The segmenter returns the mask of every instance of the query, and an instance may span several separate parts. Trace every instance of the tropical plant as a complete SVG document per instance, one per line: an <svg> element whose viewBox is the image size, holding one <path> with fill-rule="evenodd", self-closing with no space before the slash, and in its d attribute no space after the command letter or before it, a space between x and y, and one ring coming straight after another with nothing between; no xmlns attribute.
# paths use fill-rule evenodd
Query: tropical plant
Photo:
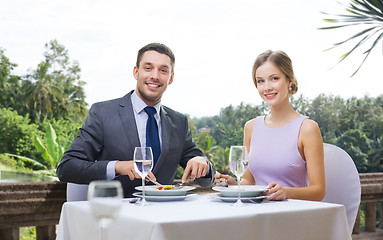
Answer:
<svg viewBox="0 0 383 240"><path fill-rule="evenodd" d="M46 166L45 166L39 162L37 160L22 156L8 153L5 153L6 156L19 159L22 163L23 167L25 167L29 169L38 170L43 170L47 169Z"/></svg>
<svg viewBox="0 0 383 240"><path fill-rule="evenodd" d="M353 52L369 40L373 40L371 46L363 53L365 56L360 65L352 75L353 76L357 73L372 51L383 37L383 0L351 0L350 4L345 6L345 10L349 13L347 14L335 14L336 18L328 18L323 20L331 24L336 24L335 26L323 27L319 29L336 29L341 28L361 25L366 26L366 28L347 39L343 41L334 44L332 48L342 45L350 41L359 39L357 43L351 50L346 53L342 55L339 62L343 61L346 58ZM322 13L328 15L328 13Z"/></svg>
<svg viewBox="0 0 383 240"><path fill-rule="evenodd" d="M71 135L68 136L66 140L62 144L56 134L56 132L50 123L47 124L45 129L46 131L44 141L37 135L34 135L33 140L34 145L39 152L40 152L42 157L44 161L42 164L37 160L33 159L23 156L12 154L6 154L6 155L17 158L36 167L44 166L44 169L50 170L50 173L54 175L54 173L62 157L64 152L68 149L71 142Z"/></svg>
<svg viewBox="0 0 383 240"><path fill-rule="evenodd" d="M71 142L69 138L69 136L62 145L60 141L56 134L56 133L51 124L47 124L46 129L45 142L42 141L39 137L35 135L33 141L34 139L34 144L35 146L41 154L41 155L45 161L45 165L50 169L56 169L58 165L59 164L64 152L68 149Z"/></svg>
<svg viewBox="0 0 383 240"><path fill-rule="evenodd" d="M50 63L44 62L38 65L37 69L34 74L29 76L36 80L32 86L28 89L27 93L27 97L26 101L29 108L34 110L37 119L37 123L40 123L43 119L48 119L50 114L52 113L53 105L63 101L62 98L63 94L62 89L62 85L52 80L52 78L48 71L50 67Z"/></svg>
<svg viewBox="0 0 383 240"><path fill-rule="evenodd" d="M69 118L75 120L83 121L87 113L84 89L85 82L80 80L80 69L79 65L75 60L72 64L69 60L68 52L63 45L59 44L55 39L45 45L44 59L31 74L26 75L23 85L23 89L25 93L25 100L31 112L31 117L35 117L37 124L47 119Z"/></svg>

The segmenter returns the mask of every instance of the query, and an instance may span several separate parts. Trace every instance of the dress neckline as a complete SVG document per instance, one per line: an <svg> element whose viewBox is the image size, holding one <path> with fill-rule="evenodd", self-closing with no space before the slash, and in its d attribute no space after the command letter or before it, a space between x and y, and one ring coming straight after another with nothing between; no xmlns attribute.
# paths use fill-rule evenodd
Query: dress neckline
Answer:
<svg viewBox="0 0 383 240"><path fill-rule="evenodd" d="M269 129L279 129L284 128L296 121L302 117L304 116L300 114L300 115L291 121L284 125L280 127L271 127L267 126L265 122L266 116L266 115L262 117L262 122L263 126Z"/></svg>

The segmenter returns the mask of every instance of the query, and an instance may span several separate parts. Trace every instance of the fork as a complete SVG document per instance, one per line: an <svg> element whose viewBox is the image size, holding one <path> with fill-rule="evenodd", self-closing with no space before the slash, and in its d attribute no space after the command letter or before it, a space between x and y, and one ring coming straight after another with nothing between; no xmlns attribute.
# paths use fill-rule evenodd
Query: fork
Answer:
<svg viewBox="0 0 383 240"><path fill-rule="evenodd" d="M151 182L158 186L162 186L163 185L157 182L158 181L154 181L148 176L146 176L146 180L147 179Z"/></svg>
<svg viewBox="0 0 383 240"><path fill-rule="evenodd" d="M222 187L228 187L228 185L223 179L219 179L219 181Z"/></svg>
<svg viewBox="0 0 383 240"><path fill-rule="evenodd" d="M220 178L219 177L219 182L222 187L228 187L228 185L226 181L224 179ZM216 175L218 173L216 170Z"/></svg>
<svg viewBox="0 0 383 240"><path fill-rule="evenodd" d="M183 183L181 181L179 184L178 182L175 186L175 188L180 189L183 187Z"/></svg>

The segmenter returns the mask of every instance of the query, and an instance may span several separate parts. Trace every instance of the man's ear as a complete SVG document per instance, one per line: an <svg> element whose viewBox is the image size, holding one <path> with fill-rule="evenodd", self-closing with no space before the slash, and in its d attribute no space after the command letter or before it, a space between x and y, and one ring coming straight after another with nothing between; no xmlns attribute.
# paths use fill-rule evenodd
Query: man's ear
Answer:
<svg viewBox="0 0 383 240"><path fill-rule="evenodd" d="M137 80L138 76L138 69L136 65L133 69L133 75L136 80Z"/></svg>
<svg viewBox="0 0 383 240"><path fill-rule="evenodd" d="M173 72L170 77L168 83L168 85L172 84L172 83L174 79L174 72Z"/></svg>

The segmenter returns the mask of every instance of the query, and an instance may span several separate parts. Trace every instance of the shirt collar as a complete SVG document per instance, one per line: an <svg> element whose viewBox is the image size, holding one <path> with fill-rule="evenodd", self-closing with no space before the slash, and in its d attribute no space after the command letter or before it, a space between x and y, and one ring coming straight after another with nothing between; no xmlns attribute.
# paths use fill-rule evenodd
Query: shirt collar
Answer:
<svg viewBox="0 0 383 240"><path fill-rule="evenodd" d="M131 96L131 99L133 108L137 114L140 114L143 110L144 112L144 108L148 106L136 93L136 91L134 91ZM159 115L160 107L161 106L161 102L160 102L153 106L156 110L156 115L160 116Z"/></svg>

